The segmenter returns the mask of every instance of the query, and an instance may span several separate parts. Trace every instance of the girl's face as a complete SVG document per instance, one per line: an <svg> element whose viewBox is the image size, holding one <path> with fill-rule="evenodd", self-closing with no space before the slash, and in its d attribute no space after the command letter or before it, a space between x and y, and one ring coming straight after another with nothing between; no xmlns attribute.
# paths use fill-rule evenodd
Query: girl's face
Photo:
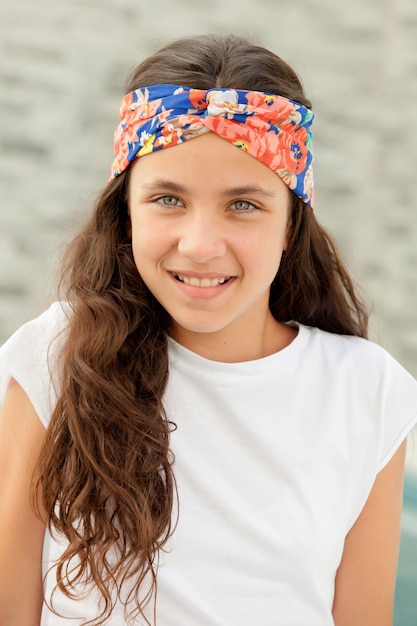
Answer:
<svg viewBox="0 0 417 626"><path fill-rule="evenodd" d="M138 271L149 289L172 318L171 335L185 347L204 354L203 345L220 346L259 345L268 341L268 333L276 338L277 330L285 331L272 317L268 305L270 286L279 268L282 252L286 249L289 223L290 192L278 176L257 160L210 132L173 148L154 152L135 161L131 168L129 200L133 254ZM260 346L261 353L271 351Z"/></svg>

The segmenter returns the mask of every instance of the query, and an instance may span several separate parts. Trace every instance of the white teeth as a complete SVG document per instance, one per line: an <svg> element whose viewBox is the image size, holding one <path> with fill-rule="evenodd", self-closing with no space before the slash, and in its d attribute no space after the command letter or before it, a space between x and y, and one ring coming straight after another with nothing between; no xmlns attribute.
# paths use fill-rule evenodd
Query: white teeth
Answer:
<svg viewBox="0 0 417 626"><path fill-rule="evenodd" d="M198 287L202 286L202 281L201 281L198 279L193 277L189 278L185 278L185 276L183 279L184 283L188 284L192 286L196 286Z"/></svg>
<svg viewBox="0 0 417 626"><path fill-rule="evenodd" d="M205 288L208 287L214 287L223 284L228 281L230 277L214 278L216 279L204 278L200 279L195 277L188 277L179 275L173 272L173 276L181 282L193 286Z"/></svg>

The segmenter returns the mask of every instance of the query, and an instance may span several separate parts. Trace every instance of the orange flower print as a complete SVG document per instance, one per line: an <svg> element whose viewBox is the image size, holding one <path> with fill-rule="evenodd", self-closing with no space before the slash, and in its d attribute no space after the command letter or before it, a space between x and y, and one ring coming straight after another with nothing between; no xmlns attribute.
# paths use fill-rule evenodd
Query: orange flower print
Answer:
<svg viewBox="0 0 417 626"><path fill-rule="evenodd" d="M206 104L205 97L207 92L205 90L191 89L189 92L189 102L192 106L193 111L205 110L207 105Z"/></svg>
<svg viewBox="0 0 417 626"><path fill-rule="evenodd" d="M295 105L286 99L276 96L268 96L260 92L248 92L246 99L250 108L259 113L263 112L263 115L271 121L284 120L288 119Z"/></svg>
<svg viewBox="0 0 417 626"><path fill-rule="evenodd" d="M312 206L314 198L312 136L310 127L314 117L312 112L302 105L280 96L259 92L230 89L197 90L178 85L156 85L133 91L123 98L120 115L121 121L115 133L115 157L111 172L111 179L123 172L133 160L158 149L165 149L210 131L254 157L278 174L288 187L305 202Z"/></svg>
<svg viewBox="0 0 417 626"><path fill-rule="evenodd" d="M245 136L247 132L247 128L245 128L237 122L231 120L227 120L223 117L215 116L212 116L205 118L204 123L208 128L223 138L231 142L234 140L241 138Z"/></svg>

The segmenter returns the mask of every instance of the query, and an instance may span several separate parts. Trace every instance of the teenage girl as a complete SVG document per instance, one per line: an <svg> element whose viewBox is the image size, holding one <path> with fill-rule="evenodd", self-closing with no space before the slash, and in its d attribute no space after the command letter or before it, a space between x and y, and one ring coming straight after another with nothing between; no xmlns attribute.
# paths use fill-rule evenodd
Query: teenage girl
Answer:
<svg viewBox="0 0 417 626"><path fill-rule="evenodd" d="M7 387L0 424L0 626L36 626L148 624L164 626L391 626L400 529L405 438L417 420L417 383L388 353L366 339L367 314L330 237L317 222L313 211L312 132L313 112L294 71L272 52L234 36L205 36L174 41L143 61L132 74L122 105L111 174L91 217L68 249L61 278L64 298L16 332L0 351L0 368Z"/></svg>

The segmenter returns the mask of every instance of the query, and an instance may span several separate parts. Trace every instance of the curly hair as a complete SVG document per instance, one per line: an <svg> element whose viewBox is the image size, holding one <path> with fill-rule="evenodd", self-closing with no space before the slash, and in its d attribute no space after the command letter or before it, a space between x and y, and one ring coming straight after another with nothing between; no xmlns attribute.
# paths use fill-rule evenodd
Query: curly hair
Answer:
<svg viewBox="0 0 417 626"><path fill-rule="evenodd" d="M69 542L56 567L57 588L73 598L77 583L91 582L102 595L100 614L88 624L100 625L107 622L123 587L129 589L128 598L143 617L146 604L156 595L158 555L175 529L176 494L172 455L169 448L170 433L175 426L164 412L163 396L168 377L167 335L170 321L167 313L148 290L135 267L129 234L127 197L129 170L107 185L97 201L91 217L69 247L64 260L60 285L71 308L61 355L62 372L59 396L33 480L33 498L46 512L50 529L63 534ZM291 215L292 237L270 291L270 308L277 321L294 320L336 333L366 336L367 314L329 236L317 222L311 210L294 196ZM283 60L265 48L235 36L206 35L173 41L143 61L132 73L126 91L158 83L175 83L202 89L217 87L256 90L278 94L310 107L296 73Z"/></svg>

